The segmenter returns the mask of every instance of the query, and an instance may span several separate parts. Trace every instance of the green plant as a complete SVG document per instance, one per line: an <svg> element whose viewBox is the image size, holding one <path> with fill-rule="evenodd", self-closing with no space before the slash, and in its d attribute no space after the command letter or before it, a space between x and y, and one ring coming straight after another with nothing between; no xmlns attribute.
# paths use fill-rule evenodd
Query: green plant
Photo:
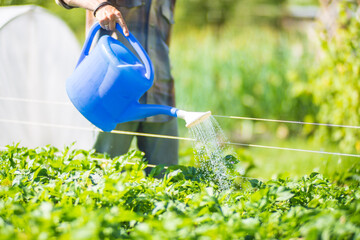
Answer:
<svg viewBox="0 0 360 240"><path fill-rule="evenodd" d="M78 150L67 147L62 151L50 146L33 149L21 148L16 145L7 147L6 151L0 151L0 239L205 239L285 239L294 238L317 239L360 239L360 214L359 165L354 165L345 177L339 174L334 182L317 173L297 179L280 178L264 182L254 179L241 178L238 183L241 187L219 192L216 184L209 179L202 178L197 169L192 167L178 166L169 167L163 178L153 178L165 166L158 166L149 177L145 177L143 170L146 166L141 152L132 151L127 154L114 159L83 150ZM226 158L232 162L237 162L230 157Z"/></svg>
<svg viewBox="0 0 360 240"><path fill-rule="evenodd" d="M323 123L358 126L360 124L359 105L360 87L359 83L360 65L360 51L358 46L360 42L360 23L353 13L358 9L357 4L343 1L339 5L339 16L337 20L338 27L335 34L329 38L329 33L324 29L321 44L321 58L319 64L315 65L314 73L305 91L313 95L314 103L320 108L315 117L316 120ZM352 152L360 152L359 131L355 129L335 128L321 127L323 128L309 129L315 131L315 137L322 142L330 142L338 144L343 151Z"/></svg>

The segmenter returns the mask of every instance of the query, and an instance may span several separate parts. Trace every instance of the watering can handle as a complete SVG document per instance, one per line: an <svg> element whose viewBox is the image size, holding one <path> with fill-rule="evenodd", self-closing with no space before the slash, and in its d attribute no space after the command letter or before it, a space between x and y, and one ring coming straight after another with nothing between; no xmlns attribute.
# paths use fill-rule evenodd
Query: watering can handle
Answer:
<svg viewBox="0 0 360 240"><path fill-rule="evenodd" d="M138 55L145 66L146 71L145 76L148 79L153 79L153 74L154 72L152 63L148 55L141 45L137 40L132 34L133 33L129 32L129 36L125 36L122 29L118 23L116 25L116 29L125 37L134 49ZM85 41L80 57L76 66L77 67L89 53L93 40L96 34L100 28L100 25L97 21L92 27L89 32L88 36Z"/></svg>

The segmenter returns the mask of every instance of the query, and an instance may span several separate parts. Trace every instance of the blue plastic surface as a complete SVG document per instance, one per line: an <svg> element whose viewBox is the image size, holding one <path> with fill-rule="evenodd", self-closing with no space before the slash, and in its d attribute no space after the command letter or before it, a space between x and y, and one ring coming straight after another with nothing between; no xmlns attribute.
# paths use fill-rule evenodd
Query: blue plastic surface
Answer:
<svg viewBox="0 0 360 240"><path fill-rule="evenodd" d="M154 72L151 60L136 38L130 32L128 37L125 36L120 26L116 25L117 30L124 35L139 56L140 60L128 49L119 41L107 35L101 37L89 54L89 52L95 35L100 28L99 23L96 23L91 29L85 42L78 62L76 68L70 77L67 79L66 86L67 93L71 101L81 114L97 127L104 131L110 131L114 129L118 123L126 122L140 119L159 114L164 114L177 117L176 113L178 109L169 106L159 105L139 104L139 98L153 85Z"/></svg>

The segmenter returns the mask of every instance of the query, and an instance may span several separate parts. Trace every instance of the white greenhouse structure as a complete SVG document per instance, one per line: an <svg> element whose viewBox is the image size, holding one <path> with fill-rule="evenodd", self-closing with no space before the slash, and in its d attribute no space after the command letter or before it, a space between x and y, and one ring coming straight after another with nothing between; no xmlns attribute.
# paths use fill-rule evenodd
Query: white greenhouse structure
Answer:
<svg viewBox="0 0 360 240"><path fill-rule="evenodd" d="M61 149L74 143L76 148L90 149L96 137L96 130L71 104L66 93L65 86L66 80L73 71L80 53L80 46L72 31L62 20L40 7L32 5L0 7L0 144L0 148L17 143L21 146L30 147L38 147L50 144Z"/></svg>

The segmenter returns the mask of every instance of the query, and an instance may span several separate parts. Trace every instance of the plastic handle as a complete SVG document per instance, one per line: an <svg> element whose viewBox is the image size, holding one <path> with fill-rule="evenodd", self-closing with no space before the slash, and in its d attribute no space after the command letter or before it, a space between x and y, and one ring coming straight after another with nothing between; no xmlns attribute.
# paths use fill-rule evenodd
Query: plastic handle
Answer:
<svg viewBox="0 0 360 240"><path fill-rule="evenodd" d="M77 63L76 67L78 67L78 66L89 53L89 51L91 47L93 40L95 36L95 35L100 28L100 24L99 23L95 23L90 30L88 35L83 46L83 48L81 54Z"/></svg>
<svg viewBox="0 0 360 240"><path fill-rule="evenodd" d="M154 76L154 72L152 63L149 56L148 55L141 45L137 40L132 34L133 33L129 32L129 36L125 36L122 29L118 23L116 25L116 29L124 36L134 49L140 58L144 65L146 70L145 77L150 80L152 80ZM84 59L88 55L94 38L101 26L97 21L92 27L89 32L88 36L85 41L80 57L76 66L77 67Z"/></svg>

